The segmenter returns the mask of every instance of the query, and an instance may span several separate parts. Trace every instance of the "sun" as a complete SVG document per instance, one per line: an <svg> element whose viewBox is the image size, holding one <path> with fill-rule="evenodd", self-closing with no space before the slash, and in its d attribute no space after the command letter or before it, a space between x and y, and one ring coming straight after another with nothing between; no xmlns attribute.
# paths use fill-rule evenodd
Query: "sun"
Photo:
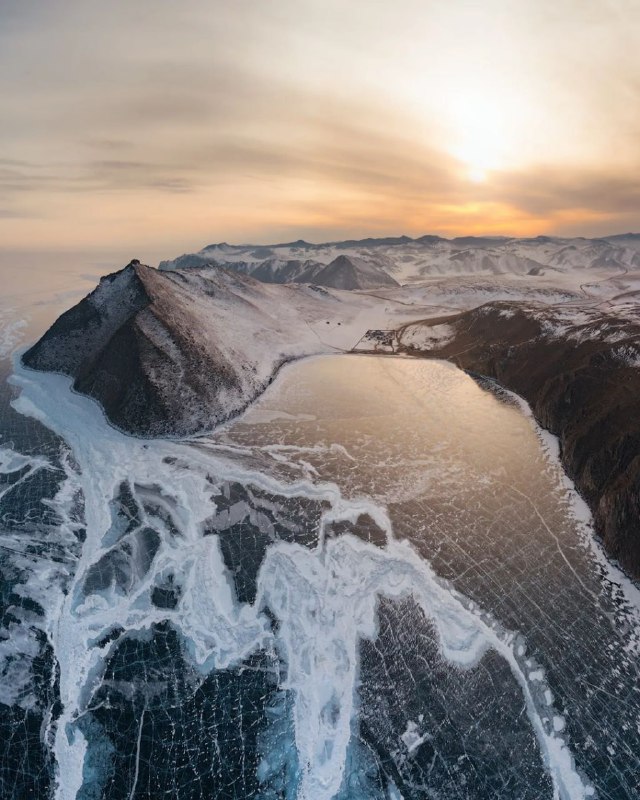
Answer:
<svg viewBox="0 0 640 800"><path fill-rule="evenodd" d="M469 167L467 174L469 181L480 184L486 182L488 177L487 170L476 167Z"/></svg>
<svg viewBox="0 0 640 800"><path fill-rule="evenodd" d="M483 183L489 180L491 173L504 167L509 155L508 125L505 119L504 105L496 97L474 92L459 92L452 96L449 106L450 124L452 131L450 152L461 164L467 180L474 183Z"/></svg>

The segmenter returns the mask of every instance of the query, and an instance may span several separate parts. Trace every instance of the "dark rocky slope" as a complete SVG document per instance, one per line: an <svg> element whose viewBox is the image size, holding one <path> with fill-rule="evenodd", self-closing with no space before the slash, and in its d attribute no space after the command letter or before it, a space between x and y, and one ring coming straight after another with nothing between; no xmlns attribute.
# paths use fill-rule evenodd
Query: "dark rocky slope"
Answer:
<svg viewBox="0 0 640 800"><path fill-rule="evenodd" d="M528 304L495 302L455 316L408 325L398 331L399 350L414 355L446 358L464 369L490 377L526 399L541 425L559 437L563 465L593 512L596 529L608 553L636 578L640 576L640 324L632 320L594 311L567 311Z"/></svg>
<svg viewBox="0 0 640 800"><path fill-rule="evenodd" d="M399 285L396 280L389 275L380 267L363 259L352 256L340 255L330 263L321 267L314 276L313 281L321 285L347 290L366 289L395 286Z"/></svg>

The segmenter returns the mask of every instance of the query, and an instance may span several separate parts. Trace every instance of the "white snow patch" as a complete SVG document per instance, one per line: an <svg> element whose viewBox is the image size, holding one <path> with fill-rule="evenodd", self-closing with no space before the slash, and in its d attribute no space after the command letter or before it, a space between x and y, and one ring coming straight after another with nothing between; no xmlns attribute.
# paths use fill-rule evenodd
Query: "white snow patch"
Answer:
<svg viewBox="0 0 640 800"><path fill-rule="evenodd" d="M443 323L433 325L417 323L408 326L402 330L399 339L400 343L404 346L421 350L428 350L439 349L445 346L455 338L455 329L451 324Z"/></svg>
<svg viewBox="0 0 640 800"><path fill-rule="evenodd" d="M424 733L420 734L418 725L416 722L409 720L405 732L400 736L409 754L411 754L420 747L419 746L430 739L429 733Z"/></svg>

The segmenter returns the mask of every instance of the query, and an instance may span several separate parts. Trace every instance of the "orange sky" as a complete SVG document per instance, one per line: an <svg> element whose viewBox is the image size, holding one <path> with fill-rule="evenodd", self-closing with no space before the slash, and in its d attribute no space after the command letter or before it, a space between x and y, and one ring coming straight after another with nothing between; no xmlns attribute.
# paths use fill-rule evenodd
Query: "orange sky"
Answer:
<svg viewBox="0 0 640 800"><path fill-rule="evenodd" d="M317 241L376 234L549 233L595 235L640 229L640 2L636 0L483 0L397 0L393 2L318 0L137 0L106 3L95 0L50 0L46 2L0 3L0 84L3 102L0 124L0 249L15 251L131 250L149 262L218 241L277 241L301 238Z"/></svg>

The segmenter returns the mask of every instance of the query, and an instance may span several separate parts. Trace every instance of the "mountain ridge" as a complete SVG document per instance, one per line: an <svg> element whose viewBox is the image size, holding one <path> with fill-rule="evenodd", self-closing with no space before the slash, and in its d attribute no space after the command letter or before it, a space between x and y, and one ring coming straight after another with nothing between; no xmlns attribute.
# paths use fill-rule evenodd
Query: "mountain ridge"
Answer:
<svg viewBox="0 0 640 800"><path fill-rule="evenodd" d="M351 263L349 270L357 276L350 280L352 290L419 282L435 275L492 274L539 275L548 269L570 273L581 270L608 270L621 272L640 269L640 235L625 235L608 238L561 237L541 236L534 237L466 236L450 238L429 235L413 238L407 236L371 238L314 244L302 240L276 245L230 245L226 243L209 245L195 253L190 253L159 263L160 270L183 269L210 264L239 270L268 281L281 282L314 282L336 287L339 283L338 270L332 270L330 279L323 275L322 266L328 265L342 255L347 255ZM277 271L272 268L272 264L279 264Z"/></svg>

